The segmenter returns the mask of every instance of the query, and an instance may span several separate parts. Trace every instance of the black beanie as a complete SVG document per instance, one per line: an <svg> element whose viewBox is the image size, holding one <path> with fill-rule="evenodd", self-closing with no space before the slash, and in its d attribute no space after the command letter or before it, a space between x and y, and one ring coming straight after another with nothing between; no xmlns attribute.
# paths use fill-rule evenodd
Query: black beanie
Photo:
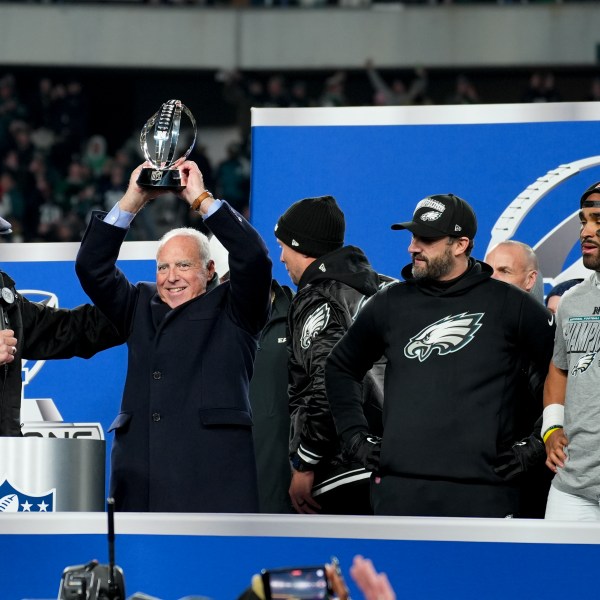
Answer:
<svg viewBox="0 0 600 600"><path fill-rule="evenodd" d="M586 189L582 196L580 200L580 208L584 208L595 207L594 203L587 200L590 195L595 194L600 194L600 182L596 182Z"/></svg>
<svg viewBox="0 0 600 600"><path fill-rule="evenodd" d="M279 219L275 228L275 236L288 246L300 253L313 257L319 257L343 246L345 230L345 217L332 195L312 198L305 198L294 203Z"/></svg>

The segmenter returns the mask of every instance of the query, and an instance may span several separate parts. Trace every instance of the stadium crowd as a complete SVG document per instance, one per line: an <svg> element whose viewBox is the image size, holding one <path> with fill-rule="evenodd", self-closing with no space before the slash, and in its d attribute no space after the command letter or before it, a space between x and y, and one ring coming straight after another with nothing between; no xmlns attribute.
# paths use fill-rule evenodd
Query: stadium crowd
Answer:
<svg viewBox="0 0 600 600"><path fill-rule="evenodd" d="M114 138L114 131L100 131L90 126L90 108L94 93L76 78L39 77L35 87L22 85L22 75L0 70L0 215L13 223L14 234L3 241L16 242L79 241L93 209L109 210L125 191L129 173L143 158L135 126L123 127L123 139L108 141L109 132ZM236 71L217 71L212 76L219 100L222 123L238 127L237 135L225 143L226 155L218 158L200 137L190 158L200 165L209 189L224 197L243 214L249 214L250 166L250 107L327 107L369 105L471 104L500 101L482 94L477 81L465 74L457 72L452 87L441 94L424 67L405 73L377 69L372 60L366 60L363 73L334 72L317 81L304 79L296 75L243 73ZM189 224L189 217L176 200L167 198L157 206L153 206L136 222L129 235L131 240L155 240L170 227ZM533 71L525 88L515 93L513 102L539 102L600 99L600 77L592 76L585 94L578 98L565 97L551 72Z"/></svg>

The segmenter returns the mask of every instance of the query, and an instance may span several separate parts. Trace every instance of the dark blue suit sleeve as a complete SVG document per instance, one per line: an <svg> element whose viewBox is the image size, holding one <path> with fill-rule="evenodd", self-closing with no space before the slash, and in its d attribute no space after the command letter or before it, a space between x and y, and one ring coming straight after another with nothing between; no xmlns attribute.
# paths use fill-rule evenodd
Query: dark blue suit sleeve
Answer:
<svg viewBox="0 0 600 600"><path fill-rule="evenodd" d="M205 219L205 223L228 252L230 275L230 290L229 308L236 323L251 334L258 334L268 321L271 304L270 300L272 273L272 265L265 243L256 230L238 213L228 203L224 203L215 213Z"/></svg>
<svg viewBox="0 0 600 600"><path fill-rule="evenodd" d="M83 289L90 299L111 321L122 335L128 335L138 293L137 288L127 280L125 276L116 265L120 248L128 230L103 222L104 213L94 213L82 241L76 260L76 272Z"/></svg>

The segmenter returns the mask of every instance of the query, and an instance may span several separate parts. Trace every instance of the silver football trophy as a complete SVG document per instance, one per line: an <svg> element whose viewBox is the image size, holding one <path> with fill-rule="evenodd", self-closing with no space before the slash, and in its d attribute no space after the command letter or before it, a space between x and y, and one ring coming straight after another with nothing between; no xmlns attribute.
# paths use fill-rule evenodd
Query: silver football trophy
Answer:
<svg viewBox="0 0 600 600"><path fill-rule="evenodd" d="M197 133L196 122L190 110L179 100L173 99L163 103L159 110L147 121L141 132L140 143L143 154L152 167L143 167L136 183L142 187L157 189L164 191L181 191L185 187L181 180L181 174L175 165L178 161L187 159L194 146ZM183 155L175 156L180 135L182 112L188 117L193 129L191 143ZM149 134L153 131L153 144L149 144Z"/></svg>

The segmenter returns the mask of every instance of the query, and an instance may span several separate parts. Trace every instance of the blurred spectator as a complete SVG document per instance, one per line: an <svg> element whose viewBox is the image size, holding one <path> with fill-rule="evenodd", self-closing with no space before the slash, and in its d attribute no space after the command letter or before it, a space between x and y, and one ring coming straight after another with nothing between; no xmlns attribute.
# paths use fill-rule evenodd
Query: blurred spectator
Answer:
<svg viewBox="0 0 600 600"><path fill-rule="evenodd" d="M50 78L46 77L42 77L39 81L37 88L37 92L30 99L29 104L32 126L35 128L50 128L50 109L52 101L52 82Z"/></svg>
<svg viewBox="0 0 600 600"><path fill-rule="evenodd" d="M136 153L131 153L127 147L125 146L117 150L113 158L113 165L117 165L123 168L126 172L130 173L135 167L138 164L142 161L142 157L138 155L140 151L138 149L140 144L138 144L136 149Z"/></svg>
<svg viewBox="0 0 600 600"><path fill-rule="evenodd" d="M60 207L56 204L53 198L47 198L40 207L39 214L39 224L37 233L40 241L56 241L55 231L65 219L63 212Z"/></svg>
<svg viewBox="0 0 600 600"><path fill-rule="evenodd" d="M243 145L246 145L250 134L251 115L250 108L256 106L262 106L265 98L264 91L262 84L258 79L254 78L246 80L238 70L232 71L219 71L215 76L216 80L223 83L223 99L228 103L234 106L236 114L236 122L238 126L241 140Z"/></svg>
<svg viewBox="0 0 600 600"><path fill-rule="evenodd" d="M562 100L561 96L555 88L555 82L554 75L549 72L545 73L538 71L531 74L528 86L522 96L522 102L528 103L549 102L557 102Z"/></svg>
<svg viewBox="0 0 600 600"><path fill-rule="evenodd" d="M13 120L9 126L8 139L8 145L10 148L6 155L6 160L11 162L11 166L15 171L19 185L24 186L26 183L29 165L34 155L34 148L30 132L29 127L24 121L18 120Z"/></svg>
<svg viewBox="0 0 600 600"><path fill-rule="evenodd" d="M56 138L56 143L53 149L53 160L62 169L66 168L72 154L80 152L85 139L87 128L87 103L83 94L81 84L77 81L71 81L66 85L59 82L52 87L50 105L48 110L49 118L49 126Z"/></svg>
<svg viewBox="0 0 600 600"><path fill-rule="evenodd" d="M220 163L217 168L217 193L219 198L227 198L227 201L240 213L247 216L249 211L250 169L249 161L243 156L241 146L239 142L231 142L227 148L227 158Z"/></svg>
<svg viewBox="0 0 600 600"><path fill-rule="evenodd" d="M8 133L11 125L14 121L24 119L28 116L25 106L19 100L17 95L15 79L12 74L8 74L0 78L0 154L7 150L6 142Z"/></svg>
<svg viewBox="0 0 600 600"><path fill-rule="evenodd" d="M65 101L64 105L65 109L66 122L63 123L65 128L65 135L69 138L73 140L73 144L78 148L87 134L88 109L86 97L82 92L82 86L80 82L76 80L72 80L67 83Z"/></svg>
<svg viewBox="0 0 600 600"><path fill-rule="evenodd" d="M592 79L590 83L589 92L585 99L587 101L600 101L600 76L597 76Z"/></svg>
<svg viewBox="0 0 600 600"><path fill-rule="evenodd" d="M369 80L374 91L373 100L373 105L409 105L421 103L425 97L427 86L427 76L424 69L415 69L415 77L408 88L407 88L403 80L398 77L393 78L389 86L375 68L372 60L368 59L365 66Z"/></svg>
<svg viewBox="0 0 600 600"><path fill-rule="evenodd" d="M289 97L285 88L284 78L280 75L273 75L267 80L266 92L262 107L279 108L289 107L290 104Z"/></svg>
<svg viewBox="0 0 600 600"><path fill-rule="evenodd" d="M77 203L77 198L90 183L90 172L88 167L81 162L79 158L74 157L71 161L68 167L67 174L63 182L62 197L62 204L65 211L72 209Z"/></svg>
<svg viewBox="0 0 600 600"><path fill-rule="evenodd" d="M339 71L334 74L325 80L324 89L318 104L323 107L335 107L346 106L348 103L345 94L345 89L346 75L344 71Z"/></svg>
<svg viewBox="0 0 600 600"><path fill-rule="evenodd" d="M17 184L16 176L12 170L6 168L0 172L0 217L8 219L10 218L13 225L13 232L18 226L14 217L21 211L24 204L24 198Z"/></svg>
<svg viewBox="0 0 600 600"><path fill-rule="evenodd" d="M216 185L213 165L208 155L206 146L197 138L193 149L189 156L189 160L194 161L198 166L202 174L206 189L210 190L214 190Z"/></svg>
<svg viewBox="0 0 600 600"><path fill-rule="evenodd" d="M481 102L478 91L475 86L467 76L461 73L456 79L454 92L446 99L446 104L476 104Z"/></svg>
<svg viewBox="0 0 600 600"><path fill-rule="evenodd" d="M99 196L96 186L91 176L91 172L88 166L83 163L78 157L74 157L69 165L67 176L63 184L62 211L64 215L71 215L73 220L72 231L79 230L78 234L84 230L92 211L102 209L102 200Z"/></svg>
<svg viewBox="0 0 600 600"><path fill-rule="evenodd" d="M143 153L140 146L140 130L135 130L126 138L122 145L116 153L114 159L117 163L126 168L129 165L129 173L138 165L145 160Z"/></svg>
<svg viewBox="0 0 600 600"><path fill-rule="evenodd" d="M96 135L88 139L88 95L78 79L52 79L44 73L37 79L25 75L22 80L11 73L0 73L0 172L8 169L20 202L15 203L17 214L7 215L15 224L16 234L4 241L48 239L49 223L53 223L57 208L71 225L70 231L78 231L92 206L105 206L120 189L120 170L112 167L116 164L129 174L143 159L139 146L139 127L120 125L110 131L95 130ZM250 153L250 107L270 107L353 106L367 103L371 87L376 94L374 103L387 105L428 104L432 102L426 95L428 74L423 70L416 70L414 78L382 77L369 60L367 68L371 83L358 71L350 76L342 70L320 80L308 74L306 79L291 79L287 90L283 73L253 73L244 75L238 71L218 71L214 77L222 83L223 101L232 104L236 114L224 114L224 126L237 123L242 150L240 157L227 156L220 174L226 182L217 182L217 173L210 163L210 149L198 144L189 157L200 165L209 189L217 190L235 181L247 190L237 196L247 211L248 193L248 164ZM138 239L151 239L169 219L177 220L182 216L168 209L169 202L165 200L165 211L151 209L140 221L148 226L139 225L132 235ZM471 103L480 101L479 94L464 75L457 79L456 90L448 102ZM590 81L589 95L582 84L580 91L569 89L576 98L600 101L600 76L595 75ZM537 85L530 101L556 99L556 93ZM183 217L187 224L202 230L203 223L192 214ZM538 70L534 79L554 85L552 76ZM74 172L82 167L86 170L85 182L78 182ZM65 232L53 232L51 238L65 238ZM285 0L274 0L265 4L285 4ZM114 145L120 148L113 154L109 147ZM122 140L113 137L123 131ZM520 97L518 89L513 97ZM187 0L174 0L176 4Z"/></svg>
<svg viewBox="0 0 600 600"><path fill-rule="evenodd" d="M102 209L108 212L112 209L115 204L120 200L127 188L129 175L130 171L126 170L122 165L115 162L110 167L107 173L102 176L98 183L98 190L101 202Z"/></svg>
<svg viewBox="0 0 600 600"><path fill-rule="evenodd" d="M27 242L38 241L38 233L40 221L40 213L41 207L44 203L52 201L61 181L60 176L45 160L43 154L38 151L36 151L29 165L29 175L31 184L31 188L27 194L22 214L20 217L23 241Z"/></svg>
<svg viewBox="0 0 600 600"><path fill-rule="evenodd" d="M105 138L100 135L93 135L87 141L83 157L83 161L94 179L98 179L105 173L109 158L107 154L107 143Z"/></svg>
<svg viewBox="0 0 600 600"><path fill-rule="evenodd" d="M50 91L50 99L48 107L48 126L57 136L61 136L64 128L68 119L66 115L66 86L62 83L58 83L53 85Z"/></svg>
<svg viewBox="0 0 600 600"><path fill-rule="evenodd" d="M290 94L289 106L299 108L312 106L314 104L309 97L308 94L306 82L302 80L297 80L293 82L291 87Z"/></svg>

